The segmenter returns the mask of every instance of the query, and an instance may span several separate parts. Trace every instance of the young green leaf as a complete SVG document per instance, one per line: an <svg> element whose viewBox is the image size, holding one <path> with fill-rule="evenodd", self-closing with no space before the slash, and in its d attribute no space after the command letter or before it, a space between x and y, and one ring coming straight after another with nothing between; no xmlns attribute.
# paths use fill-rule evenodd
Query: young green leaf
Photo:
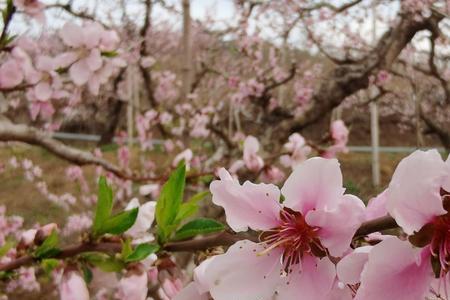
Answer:
<svg viewBox="0 0 450 300"><path fill-rule="evenodd" d="M171 227L174 223L182 202L184 190L186 170L184 164L181 164L171 175L162 188L160 196L156 206L156 221L158 225L158 231L159 237L162 242L165 242L170 235L172 230Z"/></svg>
<svg viewBox="0 0 450 300"><path fill-rule="evenodd" d="M118 235L123 233L127 230L132 227L135 222L138 215L139 208L137 207L130 210L123 211L120 213L111 217L105 221L103 223L96 233L103 234L107 233L114 234Z"/></svg>
<svg viewBox="0 0 450 300"><path fill-rule="evenodd" d="M150 255L158 251L160 247L156 244L139 244L134 250L127 258L126 256L125 262L130 263L128 262L133 262L140 261L144 259Z"/></svg>
<svg viewBox="0 0 450 300"><path fill-rule="evenodd" d="M220 223L211 219L201 218L192 221L186 224L179 229L175 234L175 239L178 240L190 238L200 234L204 234L216 232L224 230L224 226Z"/></svg>
<svg viewBox="0 0 450 300"><path fill-rule="evenodd" d="M115 57L119 54L118 53L117 51L103 51L102 50L101 55L109 58Z"/></svg>
<svg viewBox="0 0 450 300"><path fill-rule="evenodd" d="M202 191L204 192L197 193L186 202L181 205L176 218L175 223L177 225L187 218L193 215L199 210L198 203L211 193L208 191Z"/></svg>
<svg viewBox="0 0 450 300"><path fill-rule="evenodd" d="M131 244L131 239L128 238L123 241L122 246L121 256L124 258L129 256L133 251Z"/></svg>
<svg viewBox="0 0 450 300"><path fill-rule="evenodd" d="M103 224L109 217L111 213L113 206L113 195L111 187L107 183L106 178L102 176L99 180L99 184L98 197L96 209L95 216L93 224L93 229L94 235L98 235L99 231Z"/></svg>
<svg viewBox="0 0 450 300"><path fill-rule="evenodd" d="M58 259L54 259L50 258L51 259L43 259L41 262L41 266L47 276L50 275L53 270L58 266L60 262Z"/></svg>
<svg viewBox="0 0 450 300"><path fill-rule="evenodd" d="M93 274L90 268L85 265L82 265L81 270L82 268L83 276L83 277L86 283L89 284L92 282L93 278Z"/></svg>
<svg viewBox="0 0 450 300"><path fill-rule="evenodd" d="M10 249L14 246L14 243L11 241L6 241L4 245L1 247L0 248L0 258L7 254Z"/></svg>
<svg viewBox="0 0 450 300"><path fill-rule="evenodd" d="M100 268L102 271L107 272L119 272L125 267L124 263L119 260L116 259L103 253L93 252L87 252L89 253L84 253L82 256L85 260L94 266Z"/></svg>
<svg viewBox="0 0 450 300"><path fill-rule="evenodd" d="M35 250L34 255L37 258L48 258L57 255L60 251L61 250L57 248L59 241L59 239L58 234L56 230L53 230L51 234L47 237L41 245Z"/></svg>

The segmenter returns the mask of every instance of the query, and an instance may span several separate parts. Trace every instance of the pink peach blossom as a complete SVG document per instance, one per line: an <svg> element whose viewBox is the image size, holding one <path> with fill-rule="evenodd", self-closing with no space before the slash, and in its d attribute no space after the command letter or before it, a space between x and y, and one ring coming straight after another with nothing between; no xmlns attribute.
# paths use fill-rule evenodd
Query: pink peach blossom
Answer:
<svg viewBox="0 0 450 300"><path fill-rule="evenodd" d="M384 240L373 248L369 256L369 260L362 274L361 285L358 290L356 299L364 300L387 299L422 299L429 294L431 282L438 281L443 288L444 294L449 294L446 286L449 261L450 222L448 208L450 173L447 163L443 161L437 150L423 151L418 150L401 161L395 171L386 193L386 204L388 212L409 237L409 241L402 241L395 237Z"/></svg>
<svg viewBox="0 0 450 300"><path fill-rule="evenodd" d="M0 88L4 89L8 89L13 88L21 84L24 79L24 75L18 63L14 59L10 59L3 63L0 67Z"/></svg>
<svg viewBox="0 0 450 300"><path fill-rule="evenodd" d="M173 167L177 166L183 159L186 165L186 170L189 170L190 168L190 162L192 161L193 157L193 153L191 149L187 149L176 155L176 156L173 161L172 164Z"/></svg>
<svg viewBox="0 0 450 300"><path fill-rule="evenodd" d="M155 215L156 203L155 201L149 201L141 205L140 204L138 198L134 198L127 204L126 210L130 210L134 208L139 207L138 215L136 220L132 227L126 231L126 234L133 237L133 243L140 243L152 241L154 238L152 234L148 232L154 220Z"/></svg>
<svg viewBox="0 0 450 300"><path fill-rule="evenodd" d="M40 22L43 23L45 20L44 10L45 6L43 3L37 0L14 0L14 5L17 9L34 18Z"/></svg>
<svg viewBox="0 0 450 300"><path fill-rule="evenodd" d="M366 221L372 220L381 217L386 216L388 213L386 208L387 196L387 192L386 190L381 193L375 197L369 200L367 207L365 211L365 217Z"/></svg>
<svg viewBox="0 0 450 300"><path fill-rule="evenodd" d="M60 299L63 300L90 300L89 293L87 288L86 283L81 275L76 271L65 271L59 285Z"/></svg>
<svg viewBox="0 0 450 300"><path fill-rule="evenodd" d="M264 161L263 160L257 153L259 150L260 146L258 141L255 137L251 136L247 136L247 137L244 142L243 157L244 162L247 168L252 171L255 172L259 171L264 165Z"/></svg>
<svg viewBox="0 0 450 300"><path fill-rule="evenodd" d="M352 195L344 195L341 172L338 161L319 158L312 158L299 165L288 178L280 191L286 197L282 205L279 201L281 196L279 188L271 184L254 184L248 181L241 185L223 168L220 172L220 180L211 182L212 201L225 209L226 221L235 232L251 230L262 231L259 244L247 240L236 242L225 254L216 256L207 263L205 275L195 281L202 282L215 300L242 299L269 299L276 294L282 300L299 299L328 299L333 290L336 277L336 270L328 255L339 257L347 251L353 236L363 219L364 206L361 200Z"/></svg>
<svg viewBox="0 0 450 300"><path fill-rule="evenodd" d="M300 163L307 159L307 157L311 152L311 147L307 145L305 139L299 133L295 133L289 136L289 142L284 145L284 147L289 154L290 155L284 155L280 158L280 162L286 167L291 167L293 168Z"/></svg>
<svg viewBox="0 0 450 300"><path fill-rule="evenodd" d="M361 275L361 282L356 295L355 300L369 300L392 299L401 300L420 299L424 299L429 292L430 284L434 276L431 267L429 252L414 247L406 241L401 241L396 236L382 241L371 249L368 255L368 261L364 266ZM360 265L356 263L352 266L359 270L354 270L355 274L359 271ZM353 276L355 282L356 280L356 275Z"/></svg>
<svg viewBox="0 0 450 300"><path fill-rule="evenodd" d="M119 299L124 300L145 300L147 297L148 288L147 283L148 277L147 279L147 274L143 269L140 264L136 269L131 270L123 277L121 279L119 283L119 287L117 295Z"/></svg>
<svg viewBox="0 0 450 300"><path fill-rule="evenodd" d="M330 132L331 130L331 136L335 142L335 144L343 144L343 145L347 144L349 132L345 124L342 120L337 120L333 122L332 121Z"/></svg>
<svg viewBox="0 0 450 300"><path fill-rule="evenodd" d="M87 22L80 26L74 23L69 22L64 25L60 31L60 36L65 45L71 48L70 51L64 53L59 56L58 61L60 61L59 65L64 66L69 66L69 75L73 82L78 86L82 86L88 84L90 91L94 94L98 93L99 85L107 79L110 75L111 71L110 67L104 69L105 63L102 55L102 51L113 51L118 43L118 37L116 33L104 29L102 25L96 22Z"/></svg>

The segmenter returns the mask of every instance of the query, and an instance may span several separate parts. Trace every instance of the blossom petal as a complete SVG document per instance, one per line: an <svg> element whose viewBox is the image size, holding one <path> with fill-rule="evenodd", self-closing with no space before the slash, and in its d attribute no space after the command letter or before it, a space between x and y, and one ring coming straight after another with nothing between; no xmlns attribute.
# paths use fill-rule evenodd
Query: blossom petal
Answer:
<svg viewBox="0 0 450 300"><path fill-rule="evenodd" d="M319 227L318 234L322 245L326 247L332 256L339 257L347 250L356 231L361 224L364 218L364 204L358 197L351 195L344 195L338 206L334 209L330 210L315 210L311 211L306 215L305 220L309 225Z"/></svg>
<svg viewBox="0 0 450 300"><path fill-rule="evenodd" d="M54 59L54 66L56 69L59 68L65 68L69 66L75 62L79 57L79 55L75 52L71 51L73 52L65 52L57 55Z"/></svg>
<svg viewBox="0 0 450 300"><path fill-rule="evenodd" d="M356 284L360 282L363 269L368 260L369 253L373 247L371 246L362 246L364 247L359 247L339 261L337 265L337 274L340 281L346 284Z"/></svg>
<svg viewBox="0 0 450 300"><path fill-rule="evenodd" d="M0 87L5 89L12 88L20 84L24 79L24 75L19 65L15 60L11 59L3 63L0 67Z"/></svg>
<svg viewBox="0 0 450 300"><path fill-rule="evenodd" d="M446 175L447 173L446 179L445 179L442 187L448 192L450 192L450 155L449 155L446 161Z"/></svg>
<svg viewBox="0 0 450 300"><path fill-rule="evenodd" d="M122 277L119 283L118 290L118 295L120 299L139 300L144 300L147 298L148 288L148 278L147 273L143 270L141 264L140 266L141 270L133 272L129 272L126 276Z"/></svg>
<svg viewBox="0 0 450 300"><path fill-rule="evenodd" d="M103 62L100 51L98 48L95 48L91 50L89 54L85 59L86 59L86 63L87 65L91 71L95 71L101 68L103 63Z"/></svg>
<svg viewBox="0 0 450 300"><path fill-rule="evenodd" d="M432 271L429 257L420 259L420 253L421 249L416 249L406 241L402 241L395 237L385 240L375 246L369 254L369 259L363 271L361 279L361 284L358 290L355 300L369 300L392 299L400 300L423 299L429 287L432 277Z"/></svg>
<svg viewBox="0 0 450 300"><path fill-rule="evenodd" d="M59 35L63 41L67 46L75 47L79 47L82 46L83 40L83 29L78 25L71 22L66 22L63 26L59 32Z"/></svg>
<svg viewBox="0 0 450 300"><path fill-rule="evenodd" d="M103 26L96 22L89 22L83 26L83 42L86 47L90 49L99 46L104 30Z"/></svg>
<svg viewBox="0 0 450 300"><path fill-rule="evenodd" d="M208 300L209 298L207 293L200 294L196 286L196 282L191 282L176 295L173 299L174 300Z"/></svg>
<svg viewBox="0 0 450 300"><path fill-rule="evenodd" d="M369 201L366 209L364 215L365 213L365 220L368 221L377 218L385 216L388 214L386 207L387 197L387 192L386 190L381 193Z"/></svg>
<svg viewBox="0 0 450 300"><path fill-rule="evenodd" d="M214 204L221 206L225 209L226 219L229 226L235 231L246 231L249 227L255 230L265 230L273 228L278 225L280 206L279 202L280 194L279 190L274 184L254 184L248 181L241 185L236 181L232 179L230 175L224 168L219 171L221 180L216 180L211 183L210 188L212 195L212 200Z"/></svg>
<svg viewBox="0 0 450 300"><path fill-rule="evenodd" d="M440 189L446 176L445 165L439 153L434 149L429 151L416 151L401 161L395 171L387 191L387 209L391 215L407 234L411 235L414 231L418 231L424 225L430 221L434 216L445 214L445 212L440 194Z"/></svg>
<svg viewBox="0 0 450 300"><path fill-rule="evenodd" d="M53 91L49 83L44 81L40 82L34 87L34 92L37 99L41 101L45 101L50 100Z"/></svg>
<svg viewBox="0 0 450 300"><path fill-rule="evenodd" d="M70 271L64 273L62 280L59 286L60 298L62 300L90 300L89 293L87 288L86 283L79 273L75 271Z"/></svg>
<svg viewBox="0 0 450 300"><path fill-rule="evenodd" d="M81 59L70 67L69 72L70 77L75 84L79 86L81 86L88 82L89 79L92 74L87 64L85 59Z"/></svg>
<svg viewBox="0 0 450 300"><path fill-rule="evenodd" d="M280 261L281 252L276 249L272 250L269 254L259 256L258 253L261 253L264 249L263 245L244 240L236 243L230 247L227 253L215 257L209 264L207 268L207 282L211 296L216 300L231 300L272 299L276 290L276 286L280 284L280 271L282 268ZM280 299L286 299L281 297Z"/></svg>
<svg viewBox="0 0 450 300"><path fill-rule="evenodd" d="M133 198L129 203L126 208L126 210L130 210L136 207L139 207L138 215L135 222L131 228L127 230L127 234L134 237L140 237L146 233L150 228L154 220L156 207L156 201L149 201L140 206L139 202L137 198Z"/></svg>
<svg viewBox="0 0 450 300"><path fill-rule="evenodd" d="M330 293L327 296L326 300L352 300L353 298L351 289L347 286L340 282L335 282L334 286Z"/></svg>
<svg viewBox="0 0 450 300"><path fill-rule="evenodd" d="M277 288L278 299L283 300L329 300L328 295L331 291L336 277L335 265L327 258L319 259L308 255L308 256L303 257L301 264L293 267L293 271L287 277L285 282Z"/></svg>
<svg viewBox="0 0 450 300"><path fill-rule="evenodd" d="M281 191L285 198L284 205L292 209L301 212L304 216L309 211L313 209L320 209L326 207L331 208L336 206L336 200L342 197L344 190L342 186L342 176L339 164L336 159L327 159L316 157L307 160L297 166L286 181Z"/></svg>

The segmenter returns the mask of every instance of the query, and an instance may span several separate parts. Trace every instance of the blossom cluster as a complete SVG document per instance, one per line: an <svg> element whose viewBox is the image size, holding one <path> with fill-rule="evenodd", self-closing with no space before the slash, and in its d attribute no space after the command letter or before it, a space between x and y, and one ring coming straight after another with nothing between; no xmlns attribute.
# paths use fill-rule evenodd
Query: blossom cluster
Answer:
<svg viewBox="0 0 450 300"><path fill-rule="evenodd" d="M361 200L355 196L344 193L339 163L334 159L312 158L297 166L279 191L275 185L246 182L241 186L224 168L219 171L220 179L211 184L212 202L224 208L228 225L236 232L252 230L259 232L258 240L241 240L231 246L225 254L213 256L201 263L194 271L194 280L174 299L179 300L208 299L222 300L229 299L351 299L368 300L391 299L448 299L449 243L450 222L448 202L450 198L450 157L445 163L436 150L415 152L400 162L387 189L366 208ZM356 231L367 218L390 214L404 232L404 236L373 234L357 244L354 238Z"/></svg>

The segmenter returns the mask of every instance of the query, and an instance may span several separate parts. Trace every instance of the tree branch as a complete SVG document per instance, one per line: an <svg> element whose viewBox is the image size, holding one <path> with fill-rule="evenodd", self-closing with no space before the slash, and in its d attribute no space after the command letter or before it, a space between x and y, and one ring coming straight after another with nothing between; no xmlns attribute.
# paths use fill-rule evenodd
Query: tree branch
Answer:
<svg viewBox="0 0 450 300"><path fill-rule="evenodd" d="M212 247L223 246L229 246L238 241L246 239L258 242L257 238L248 234L234 234L227 232L223 232L210 235L200 238L191 240L168 243L163 248L164 251L177 252L182 252L201 251ZM98 243L83 243L64 248L53 258L61 259L73 257L85 252L100 252L112 254L119 253L123 245L119 242L100 242ZM389 229L397 228L398 226L394 219L390 216L386 216L363 223L353 237L358 238L376 232ZM3 265L0 264L0 271L11 271L25 265L31 264L37 259L31 255L25 255Z"/></svg>
<svg viewBox="0 0 450 300"><path fill-rule="evenodd" d="M287 134L298 131L314 123L340 104L347 97L362 89L367 88L369 84L369 76L381 69L388 69L393 63L404 48L408 44L418 31L425 30L433 31L436 26L444 17L444 15L432 9L431 17L417 20L414 14L400 12L400 20L397 25L389 30L382 36L374 49L364 58L358 62L343 64L338 66L324 79L322 84L315 91L312 98L310 107L306 109L306 112L292 122L286 122Z"/></svg>
<svg viewBox="0 0 450 300"><path fill-rule="evenodd" d="M55 8L57 9L61 9L66 12L72 15L73 16L83 19L99 22L95 17L85 12L78 12L74 11L72 6L70 1L70 3L66 4L55 3L55 4L46 5L46 8L51 9ZM104 24L101 24L106 28L109 27Z"/></svg>
<svg viewBox="0 0 450 300"><path fill-rule="evenodd" d="M117 166L101 158L97 157L92 154L66 145L54 139L47 133L38 129L22 124L14 124L5 118L1 118L0 121L0 141L8 142L13 141L21 142L42 147L55 155L61 158L77 165L87 165L91 164L100 166L119 177L124 178L128 178L132 175L127 173Z"/></svg>
<svg viewBox="0 0 450 300"><path fill-rule="evenodd" d="M372 233L389 229L397 228L399 226L398 225L394 219L390 216L384 216L386 217L382 217L363 223L360 227L356 232L354 236L354 238L362 237Z"/></svg>

